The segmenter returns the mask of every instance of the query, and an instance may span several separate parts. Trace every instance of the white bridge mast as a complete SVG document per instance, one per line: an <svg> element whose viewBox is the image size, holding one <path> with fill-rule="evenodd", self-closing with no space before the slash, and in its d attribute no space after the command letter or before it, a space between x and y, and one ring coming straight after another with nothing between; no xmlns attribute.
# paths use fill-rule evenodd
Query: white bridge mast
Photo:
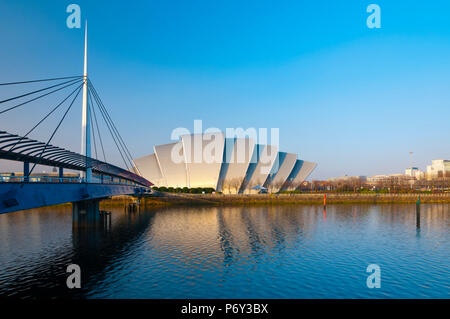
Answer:
<svg viewBox="0 0 450 319"><path fill-rule="evenodd" d="M85 29L85 38L84 61L83 86L82 109L82 133L81 150L81 154L86 156L87 158L91 158L91 148L90 137L91 133L90 120L90 106L88 102L87 74L87 22L86 20ZM88 183L92 181L92 170L91 165L89 159L87 159L86 162L87 169L84 175Z"/></svg>

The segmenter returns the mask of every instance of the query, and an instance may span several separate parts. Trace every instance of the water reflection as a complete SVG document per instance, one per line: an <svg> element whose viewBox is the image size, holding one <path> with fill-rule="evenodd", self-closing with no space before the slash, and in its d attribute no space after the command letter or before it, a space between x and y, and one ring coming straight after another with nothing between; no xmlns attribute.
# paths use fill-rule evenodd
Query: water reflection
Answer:
<svg viewBox="0 0 450 319"><path fill-rule="evenodd" d="M106 215L101 216L100 222L88 227L82 223L72 223L72 209L68 208L47 208L34 211L21 212L0 216L0 230L2 245L1 252L2 260L7 266L0 269L0 296L10 296L28 298L82 297L90 294L90 284L86 285L80 290L70 290L66 288L66 267L70 264L77 264L81 266L83 283L94 282L103 278L105 268L112 263L114 259L122 259L128 251L126 247L133 244L148 228L152 215L148 213L123 213L121 208L115 209L110 216Z"/></svg>
<svg viewBox="0 0 450 319"><path fill-rule="evenodd" d="M402 298L421 297L448 297L449 277L449 229L450 205L421 205L418 209L413 205L363 205L231 207L178 208L130 211L122 207L110 208L111 215L104 215L96 227L77 227L73 225L70 207L0 215L0 237L1 243L0 296L15 296L29 298L84 298L88 297L127 298L293 298L396 297ZM364 285L366 276L365 269L369 263L377 263L382 267L384 280L381 290L368 290ZM66 288L66 266L72 263L80 265L82 270L82 290L70 290Z"/></svg>
<svg viewBox="0 0 450 319"><path fill-rule="evenodd" d="M417 203L416 206L416 236L419 237L420 237L420 217L421 219L420 214L420 203Z"/></svg>

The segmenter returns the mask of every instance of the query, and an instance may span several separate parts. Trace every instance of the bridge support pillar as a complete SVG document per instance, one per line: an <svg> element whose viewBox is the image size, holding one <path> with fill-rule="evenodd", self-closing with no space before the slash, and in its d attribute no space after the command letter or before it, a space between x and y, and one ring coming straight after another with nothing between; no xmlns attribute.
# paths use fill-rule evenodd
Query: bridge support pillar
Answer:
<svg viewBox="0 0 450 319"><path fill-rule="evenodd" d="M24 182L28 182L29 180L29 174L30 170L29 166L29 162L25 162L23 163L24 167L23 170Z"/></svg>
<svg viewBox="0 0 450 319"><path fill-rule="evenodd" d="M63 167L59 167L59 175L60 181L61 183L64 176L64 172Z"/></svg>
<svg viewBox="0 0 450 319"><path fill-rule="evenodd" d="M100 215L99 206L100 200L96 199L91 200L86 200L72 203L73 227L86 227L95 226L99 223L100 219Z"/></svg>

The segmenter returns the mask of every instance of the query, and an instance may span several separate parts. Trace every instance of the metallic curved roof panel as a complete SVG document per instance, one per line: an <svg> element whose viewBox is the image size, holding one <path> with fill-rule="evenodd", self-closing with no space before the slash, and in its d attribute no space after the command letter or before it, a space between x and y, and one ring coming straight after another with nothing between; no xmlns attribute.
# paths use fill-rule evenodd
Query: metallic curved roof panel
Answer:
<svg viewBox="0 0 450 319"><path fill-rule="evenodd" d="M181 142L177 142L173 143L155 146L154 151L160 169L162 174L164 185L162 186L173 187L188 187L187 179L187 175L186 166L184 158L183 146Z"/></svg>
<svg viewBox="0 0 450 319"><path fill-rule="evenodd" d="M268 177L267 185L264 186L270 188L274 191L279 191L282 187L286 180L287 180L295 165L297 160L297 155L292 153L288 153L280 152L279 155L279 160L278 167L276 171L273 175Z"/></svg>
<svg viewBox="0 0 450 319"><path fill-rule="evenodd" d="M248 168L244 183L242 185L239 193L243 193L247 190L252 193L251 188L258 185L262 186L265 182L269 174L272 170L273 165L278 157L278 147L269 145L262 145L258 144L255 148L252 158L251 162Z"/></svg>
<svg viewBox="0 0 450 319"><path fill-rule="evenodd" d="M135 165L135 171L139 172L149 180L156 186L160 187L165 185L166 187L164 179L155 154L151 154L143 157L138 158L133 161Z"/></svg>
<svg viewBox="0 0 450 319"><path fill-rule="evenodd" d="M191 188L202 187L208 187L216 189L223 160L224 145L225 141L224 135L221 131L216 133L212 133L185 135L181 137L186 166L187 176L187 187Z"/></svg>
<svg viewBox="0 0 450 319"><path fill-rule="evenodd" d="M234 142L228 148L228 142L225 148L226 155L224 158L224 162L222 167L226 167L226 172L224 172L223 181L218 189L219 191L223 191L227 193L237 193L244 181L255 147L255 141L250 138L237 138L231 141Z"/></svg>
<svg viewBox="0 0 450 319"><path fill-rule="evenodd" d="M303 161L303 163L297 175L292 182L292 188L298 188L303 181L305 181L316 167L317 165L316 163L305 161Z"/></svg>

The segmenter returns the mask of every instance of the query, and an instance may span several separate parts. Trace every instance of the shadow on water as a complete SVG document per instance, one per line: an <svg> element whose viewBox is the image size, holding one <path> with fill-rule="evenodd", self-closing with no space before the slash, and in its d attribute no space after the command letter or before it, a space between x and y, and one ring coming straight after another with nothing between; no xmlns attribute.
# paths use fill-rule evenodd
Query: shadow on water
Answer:
<svg viewBox="0 0 450 319"><path fill-rule="evenodd" d="M106 269L118 259L124 258L136 241L150 229L154 211L136 212L131 212L121 209L114 209L111 214L103 214L95 224L87 225L83 223L73 223L70 228L66 227L69 232L66 241L44 256L40 255L38 259L34 259L29 265L22 266L17 259L18 268L9 267L0 274L0 297L29 298L82 298L86 296L93 285L104 278ZM71 264L78 264L81 269L82 289L68 289L66 283L67 277L71 274L66 272L66 267ZM46 208L42 211L20 212L16 214L53 214L45 217L50 218L71 219L71 210L63 209L53 213ZM8 276L7 281L2 278L5 274Z"/></svg>
<svg viewBox="0 0 450 319"><path fill-rule="evenodd" d="M133 250L133 245L151 229L151 225L154 212L149 211L137 212L123 211L119 216L112 226L107 219L112 217L107 215L102 216L102 220L97 227L93 228L79 227L74 227L72 236L73 246L73 252L72 263L80 265L82 272L82 281L86 283L81 290L75 290L76 294L85 295L99 282L105 281L106 271L116 264L117 260L121 260L129 257Z"/></svg>

